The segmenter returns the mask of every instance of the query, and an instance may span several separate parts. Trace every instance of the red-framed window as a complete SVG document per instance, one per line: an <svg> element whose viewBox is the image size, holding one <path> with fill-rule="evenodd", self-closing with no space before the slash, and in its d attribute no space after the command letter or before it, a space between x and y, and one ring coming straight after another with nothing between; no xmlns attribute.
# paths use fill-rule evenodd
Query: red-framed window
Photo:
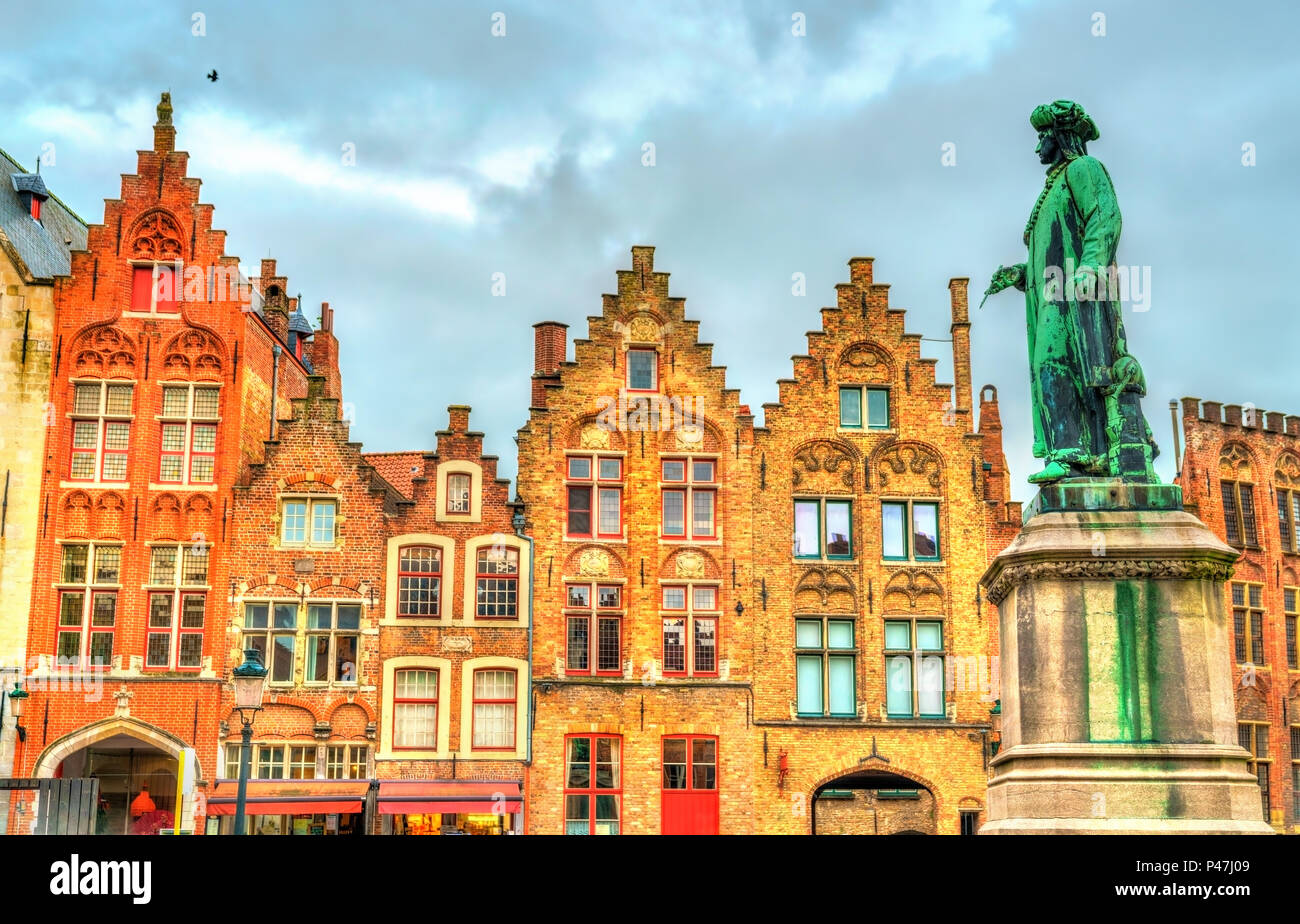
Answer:
<svg viewBox="0 0 1300 924"><path fill-rule="evenodd" d="M131 310L135 312L164 313L173 314L179 311L178 303L181 292L182 279L176 264L171 263L133 264L132 275Z"/></svg>
<svg viewBox="0 0 1300 924"><path fill-rule="evenodd" d="M69 479L78 481L125 482L127 478L134 385L130 383L102 381L78 382L73 385L72 440L69 463Z"/></svg>
<svg viewBox="0 0 1300 924"><path fill-rule="evenodd" d="M719 599L719 586L712 584L674 584L661 587L662 629L662 671L667 676L716 676L718 672L718 639L721 613Z"/></svg>
<svg viewBox="0 0 1300 924"><path fill-rule="evenodd" d="M476 569L476 617L487 619L518 619L518 597L519 551L515 548L497 545L478 550Z"/></svg>
<svg viewBox="0 0 1300 924"><path fill-rule="evenodd" d="M622 458L615 456L596 456L572 455L566 457L566 535L575 538L621 538L623 534L622 509Z"/></svg>
<svg viewBox="0 0 1300 924"><path fill-rule="evenodd" d="M164 483L212 484L215 480L216 447L220 389L212 386L184 384L165 384L163 388L163 405L160 428L161 434L159 480Z"/></svg>
<svg viewBox="0 0 1300 924"><path fill-rule="evenodd" d="M471 514L471 500L472 476L467 473L449 473L447 477L447 491L446 510L447 514Z"/></svg>
<svg viewBox="0 0 1300 924"><path fill-rule="evenodd" d="M438 618L440 614L441 549L431 546L404 546L399 549L397 616L401 617L418 618Z"/></svg>
<svg viewBox="0 0 1300 924"><path fill-rule="evenodd" d="M667 539L686 540L717 539L717 497L716 460L712 458L680 457L661 459L661 537Z"/></svg>
<svg viewBox="0 0 1300 924"><path fill-rule="evenodd" d="M60 665L105 669L110 668L113 654L118 594L120 589L122 546L96 543L77 543L63 545L59 579L59 615L56 633L56 655Z"/></svg>
<svg viewBox="0 0 1300 924"><path fill-rule="evenodd" d="M516 745L517 671L508 669L491 668L475 671L473 678L472 727L472 749L476 751L491 750L514 750Z"/></svg>
<svg viewBox="0 0 1300 924"><path fill-rule="evenodd" d="M439 673L437 669L410 669L394 671L393 716L393 732L392 745L395 750L436 750L438 742L438 695Z"/></svg>
<svg viewBox="0 0 1300 924"><path fill-rule="evenodd" d="M565 738L565 787L564 791L565 833L571 835L618 835L621 829L621 736L570 735Z"/></svg>
<svg viewBox="0 0 1300 924"><path fill-rule="evenodd" d="M566 674L622 675L622 649L623 587L618 584L569 583L565 588L564 612L566 631Z"/></svg>
<svg viewBox="0 0 1300 924"><path fill-rule="evenodd" d="M145 666L146 670L198 671L202 666L209 556L209 547L204 544L188 545L157 545L150 549L150 568L148 582L148 606Z"/></svg>
<svg viewBox="0 0 1300 924"><path fill-rule="evenodd" d="M626 389L630 392L657 392L659 387L659 353L653 349L629 349L626 354Z"/></svg>
<svg viewBox="0 0 1300 924"><path fill-rule="evenodd" d="M662 738L661 834L717 834L719 829L718 776L718 738L711 736L681 735Z"/></svg>

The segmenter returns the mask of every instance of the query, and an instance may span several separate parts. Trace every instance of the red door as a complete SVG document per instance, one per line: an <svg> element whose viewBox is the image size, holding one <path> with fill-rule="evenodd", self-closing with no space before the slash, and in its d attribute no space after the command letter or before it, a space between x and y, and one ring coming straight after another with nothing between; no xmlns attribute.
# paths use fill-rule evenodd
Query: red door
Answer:
<svg viewBox="0 0 1300 924"><path fill-rule="evenodd" d="M717 779L717 738L703 736L677 736L662 738L662 780L661 833L667 835L715 835L719 833L719 809Z"/></svg>

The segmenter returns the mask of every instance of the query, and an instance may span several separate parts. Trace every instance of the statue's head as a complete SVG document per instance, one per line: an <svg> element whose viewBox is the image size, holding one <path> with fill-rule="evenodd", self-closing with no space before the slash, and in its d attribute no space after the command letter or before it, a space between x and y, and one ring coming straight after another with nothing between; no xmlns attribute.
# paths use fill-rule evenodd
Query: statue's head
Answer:
<svg viewBox="0 0 1300 924"><path fill-rule="evenodd" d="M1064 160L1070 160L1087 153L1086 142L1099 139L1099 131L1095 123L1079 104L1065 100L1060 100L1039 106L1030 114L1031 125L1039 132L1036 151L1042 163L1052 165Z"/></svg>

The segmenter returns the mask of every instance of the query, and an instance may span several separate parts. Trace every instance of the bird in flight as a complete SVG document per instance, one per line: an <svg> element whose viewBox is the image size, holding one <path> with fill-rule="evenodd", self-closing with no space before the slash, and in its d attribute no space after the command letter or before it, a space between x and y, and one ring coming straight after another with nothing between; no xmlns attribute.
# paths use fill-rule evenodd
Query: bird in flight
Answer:
<svg viewBox="0 0 1300 924"><path fill-rule="evenodd" d="M218 73L216 69L214 69L206 75L208 79L212 82L216 82L218 79Z"/></svg>

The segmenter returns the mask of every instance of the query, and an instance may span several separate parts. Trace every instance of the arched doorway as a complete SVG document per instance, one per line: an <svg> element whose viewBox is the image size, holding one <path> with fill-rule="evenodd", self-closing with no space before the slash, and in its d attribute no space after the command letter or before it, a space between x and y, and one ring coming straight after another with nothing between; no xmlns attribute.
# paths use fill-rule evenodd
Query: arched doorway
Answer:
<svg viewBox="0 0 1300 924"><path fill-rule="evenodd" d="M869 769L845 774L818 787L813 794L812 815L812 833L827 835L937 834L937 815L934 795L924 784L896 773L878 769Z"/></svg>
<svg viewBox="0 0 1300 924"><path fill-rule="evenodd" d="M129 718L117 718L91 725L54 742L43 752L34 770L36 777L93 778L99 779L99 803L96 814L95 831L100 834L156 834L159 829L174 825L178 758L186 743L161 729Z"/></svg>

